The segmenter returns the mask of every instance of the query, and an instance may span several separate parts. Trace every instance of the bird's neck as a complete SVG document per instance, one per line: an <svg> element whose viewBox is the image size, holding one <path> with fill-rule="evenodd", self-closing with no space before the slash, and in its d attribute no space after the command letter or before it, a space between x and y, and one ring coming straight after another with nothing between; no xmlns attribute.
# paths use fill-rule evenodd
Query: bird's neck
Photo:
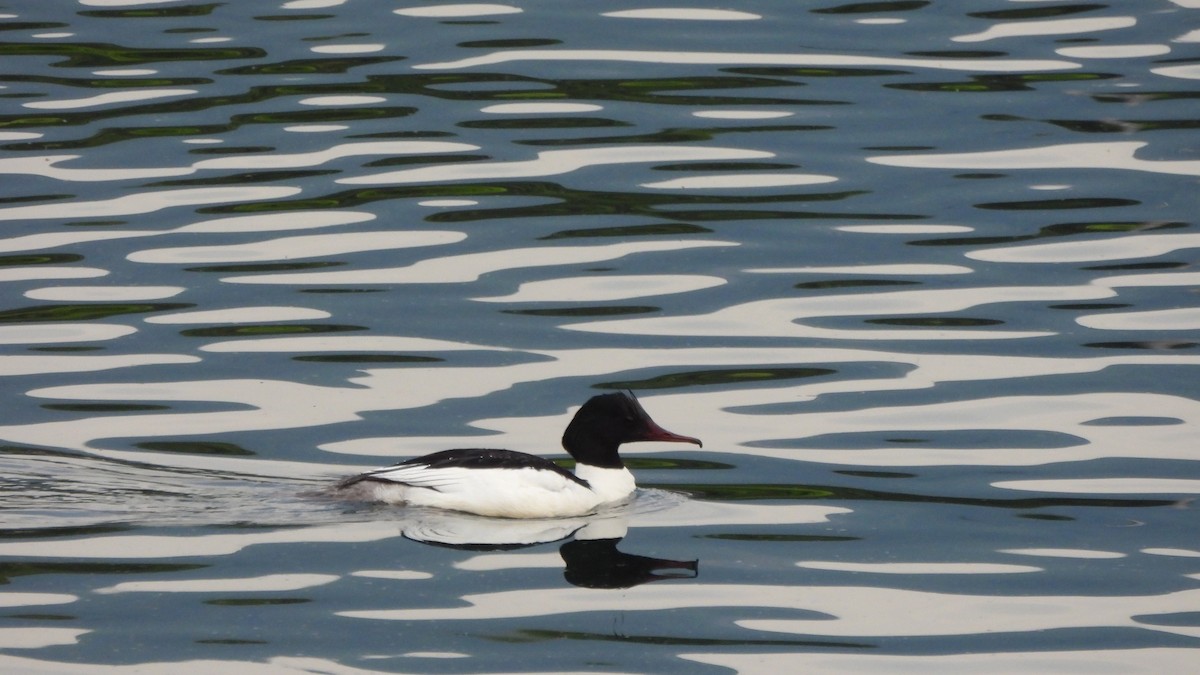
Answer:
<svg viewBox="0 0 1200 675"><path fill-rule="evenodd" d="M568 428L562 439L562 444L565 450L579 463L607 469L624 469L625 465L618 454L619 444Z"/></svg>

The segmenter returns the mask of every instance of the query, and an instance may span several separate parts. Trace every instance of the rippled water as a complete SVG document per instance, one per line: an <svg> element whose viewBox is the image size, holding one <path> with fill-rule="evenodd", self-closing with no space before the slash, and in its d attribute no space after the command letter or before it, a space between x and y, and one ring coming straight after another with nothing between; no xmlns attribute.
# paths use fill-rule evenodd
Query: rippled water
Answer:
<svg viewBox="0 0 1200 675"><path fill-rule="evenodd" d="M1200 492L1197 112L1200 35L1196 0L801 3L773 0L725 6L558 2L420 5L310 0L217 3L159 0L16 1L0 6L0 279L8 292L0 317L0 369L11 391L0 424L1 669L13 672L623 672L1183 672L1196 663L1200 634L1200 559L1193 498ZM626 452L643 488L632 504L564 521L507 521L333 501L320 489L343 474L443 448L488 445L563 457L556 441L575 407L600 389L631 388L664 427L705 440L703 450L643 443Z"/></svg>

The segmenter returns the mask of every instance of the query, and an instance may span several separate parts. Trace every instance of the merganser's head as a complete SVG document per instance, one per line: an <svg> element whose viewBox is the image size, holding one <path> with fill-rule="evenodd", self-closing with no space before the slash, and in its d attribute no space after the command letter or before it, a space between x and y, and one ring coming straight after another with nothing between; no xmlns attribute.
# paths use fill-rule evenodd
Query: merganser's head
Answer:
<svg viewBox="0 0 1200 675"><path fill-rule="evenodd" d="M607 468L620 468L624 466L618 454L618 448L622 443L646 441L682 442L703 445L699 439L669 432L653 421L630 391L595 396L587 401L576 414L566 429L562 441L563 447L580 463Z"/></svg>

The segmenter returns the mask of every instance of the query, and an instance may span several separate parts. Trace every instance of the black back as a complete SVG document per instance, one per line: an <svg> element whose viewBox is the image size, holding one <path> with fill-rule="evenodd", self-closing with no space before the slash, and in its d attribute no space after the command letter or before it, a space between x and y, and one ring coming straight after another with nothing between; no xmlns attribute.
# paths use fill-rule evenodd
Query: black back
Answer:
<svg viewBox="0 0 1200 675"><path fill-rule="evenodd" d="M438 452L404 461L386 468L352 477L341 483L339 487L346 487L362 481L370 481L391 482L384 478L376 478L374 474L387 472L403 466L425 466L433 469L456 468L481 469L514 469L529 468L551 471L582 485L587 486L586 482L548 459L525 453L501 449L452 449Z"/></svg>

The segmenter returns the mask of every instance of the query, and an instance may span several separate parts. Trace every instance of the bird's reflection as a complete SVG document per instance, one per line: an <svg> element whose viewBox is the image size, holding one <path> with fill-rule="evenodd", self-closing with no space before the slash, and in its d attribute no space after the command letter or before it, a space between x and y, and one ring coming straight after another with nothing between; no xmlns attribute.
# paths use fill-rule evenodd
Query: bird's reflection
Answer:
<svg viewBox="0 0 1200 675"><path fill-rule="evenodd" d="M572 585L588 588L605 589L627 588L654 581L698 577L698 560L685 561L662 559L626 553L617 548L628 532L628 520L623 514L548 520L506 520L431 510L416 515L403 525L403 537L425 544L474 551L509 551L563 540L559 552L565 565L563 576Z"/></svg>
<svg viewBox="0 0 1200 675"><path fill-rule="evenodd" d="M622 539L580 539L577 535L573 540L565 542L559 549L565 563L564 578L573 585L582 587L608 589L627 588L654 581L676 578L694 578L698 576L698 560L680 561L661 559L621 552L616 546Z"/></svg>

